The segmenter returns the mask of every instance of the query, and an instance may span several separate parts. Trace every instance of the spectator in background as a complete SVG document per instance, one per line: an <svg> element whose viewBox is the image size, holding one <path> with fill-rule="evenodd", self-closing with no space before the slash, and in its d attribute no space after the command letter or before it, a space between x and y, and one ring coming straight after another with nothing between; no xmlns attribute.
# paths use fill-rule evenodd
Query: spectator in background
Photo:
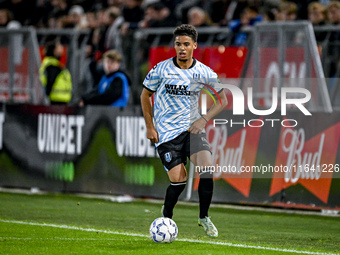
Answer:
<svg viewBox="0 0 340 255"><path fill-rule="evenodd" d="M199 7L205 10L205 11L209 11L210 9L210 2L212 1L196 0L184 0L177 4L177 5L174 10L176 14L176 17L181 24L187 24L189 23L188 18L188 12L191 8L195 7Z"/></svg>
<svg viewBox="0 0 340 255"><path fill-rule="evenodd" d="M102 0L98 1L100 0L70 0L67 2L71 5L69 6L80 5L82 7L85 13L94 11L96 9L94 9L97 3L98 5L98 2L102 2Z"/></svg>
<svg viewBox="0 0 340 255"><path fill-rule="evenodd" d="M85 15L83 7L82 7L79 5L75 5L71 7L68 14L68 19L69 27L71 27L79 30L84 29L86 29L88 26L86 15Z"/></svg>
<svg viewBox="0 0 340 255"><path fill-rule="evenodd" d="M226 10L224 18L220 24L223 26L234 20L240 19L241 16L244 11L249 5L248 1L246 0L230 0Z"/></svg>
<svg viewBox="0 0 340 255"><path fill-rule="evenodd" d="M122 57L122 51L123 53L122 44L122 39L120 29L124 21L123 17L121 15L121 11L116 7L110 7L103 12L97 12L102 15L99 29L100 35L96 31L93 38L92 48L96 51L89 65L89 67L94 84L98 83L105 72L103 64L99 61L103 53L109 50L116 49L120 54L120 64L123 65L125 64ZM98 42L96 45L96 40Z"/></svg>
<svg viewBox="0 0 340 255"><path fill-rule="evenodd" d="M315 28L315 26L319 26L326 25L327 10L326 7L318 2L313 2L309 4L308 9L308 19L312 24ZM316 41L319 43L324 41L327 35L327 32L315 32Z"/></svg>
<svg viewBox="0 0 340 255"><path fill-rule="evenodd" d="M46 24L48 28L61 28L67 23L67 19L66 18L68 14L69 10L69 7L66 1L67 0L51 0L51 3L52 7L48 13L46 14L46 18L47 24Z"/></svg>
<svg viewBox="0 0 340 255"><path fill-rule="evenodd" d="M108 27L108 24L109 22L107 14L106 9L100 9L96 11L96 16L98 23L99 27Z"/></svg>
<svg viewBox="0 0 340 255"><path fill-rule="evenodd" d="M139 27L143 28L158 27L175 27L177 24L177 20L176 18L164 4L160 2L156 2L150 4L146 7L144 19L139 23Z"/></svg>
<svg viewBox="0 0 340 255"><path fill-rule="evenodd" d="M186 0L160 0L160 2L162 2L168 9L169 7L169 9L171 13L175 12L176 7L184 1ZM196 0L190 0L189 1L193 2ZM147 2L147 0L146 1L144 0L144 2ZM209 2L211 1L206 1ZM202 0L204 1L206 0Z"/></svg>
<svg viewBox="0 0 340 255"><path fill-rule="evenodd" d="M102 35L100 20L98 17L97 13L93 12L90 12L86 13L88 28L90 31L89 38L87 42L86 53L87 56L93 58L91 57L97 58L96 55L98 51L98 46L100 39Z"/></svg>
<svg viewBox="0 0 340 255"><path fill-rule="evenodd" d="M53 17L57 19L63 16L67 16L69 12L69 7L66 0L51 0L50 2L52 6L52 9L49 14L49 17Z"/></svg>
<svg viewBox="0 0 340 255"><path fill-rule="evenodd" d="M340 2L338 1L331 1L328 7L327 11L328 19L329 17L329 22L334 25L339 25L340 23Z"/></svg>
<svg viewBox="0 0 340 255"><path fill-rule="evenodd" d="M104 10L104 9L108 8L108 4L107 1L103 0L91 0L89 1L90 5L82 5L86 11L86 12L90 11L91 12L96 12L100 10Z"/></svg>
<svg viewBox="0 0 340 255"><path fill-rule="evenodd" d="M305 0L303 1L296 1L296 2L298 5L298 19L303 20L307 20L309 17L308 11L308 7L311 3L316 2L317 2L326 7L329 5L330 1L331 0Z"/></svg>
<svg viewBox="0 0 340 255"><path fill-rule="evenodd" d="M17 21L22 25L27 25L32 17L33 13L34 14L37 7L36 0L2 0L4 1L0 1L0 9L5 9L9 10L12 14L13 15L13 19Z"/></svg>
<svg viewBox="0 0 340 255"><path fill-rule="evenodd" d="M275 20L278 21L293 21L297 19L297 14L298 8L296 4L292 2L283 2L279 5L278 10L275 16Z"/></svg>
<svg viewBox="0 0 340 255"><path fill-rule="evenodd" d="M100 36L100 32L99 19L97 18L97 14L94 12L87 12L86 15L87 28L91 31L90 32L89 38L87 42L87 46L86 50L87 56L92 56L96 51L97 50L96 47L98 44Z"/></svg>
<svg viewBox="0 0 340 255"><path fill-rule="evenodd" d="M13 20L13 16L11 12L7 9L0 9L0 27L5 27L7 26L9 22Z"/></svg>
<svg viewBox="0 0 340 255"><path fill-rule="evenodd" d="M108 14L106 9L101 9L96 12L96 16L98 24L99 36L98 44L96 46L98 51L98 55L97 60L102 57L102 53L104 53L106 49L105 48L105 36L107 31L109 27L109 21Z"/></svg>
<svg viewBox="0 0 340 255"><path fill-rule="evenodd" d="M108 9L110 7L117 7L118 9L122 9L123 5L125 0L106 0Z"/></svg>
<svg viewBox="0 0 340 255"><path fill-rule="evenodd" d="M195 26L196 28L199 27L204 27L212 25L212 23L210 18L208 15L202 8L198 7L192 7L188 12L188 20L189 24Z"/></svg>
<svg viewBox="0 0 340 255"><path fill-rule="evenodd" d="M90 59L89 68L90 73L92 82L89 84L98 84L103 74L105 73L103 69L102 64L98 62L102 58L102 54L106 51L105 42L106 34L108 30L109 26L109 22L108 13L106 9L100 9L95 13L96 21L95 27L91 28L91 33L89 39L87 43L87 52ZM92 90L92 85L91 88Z"/></svg>
<svg viewBox="0 0 340 255"><path fill-rule="evenodd" d="M211 1L211 4L210 13L209 13L213 23L216 24L221 24L223 20L228 7L228 5L230 2L231 1L219 0L213 0L215 1Z"/></svg>
<svg viewBox="0 0 340 255"><path fill-rule="evenodd" d="M228 25L231 30L233 31L234 35L233 39L232 40L232 44L238 46L243 46L246 44L248 36L246 32L241 31L243 27L244 28L248 26L252 26L258 22L262 21L262 17L263 16L259 15L258 8L255 6L249 6L245 8L241 14L241 18L239 19L230 21Z"/></svg>
<svg viewBox="0 0 340 255"><path fill-rule="evenodd" d="M275 15L273 11L274 10L265 10L262 15L263 17L263 21L270 22L275 21Z"/></svg>
<svg viewBox="0 0 340 255"><path fill-rule="evenodd" d="M98 83L100 76L97 79L95 83L94 80L93 74L90 68L90 65L93 65L93 68L96 68L96 62L98 50L98 43L100 39L101 34L100 33L99 22L97 18L96 13L91 11L86 13L87 24L88 24L87 28L89 29L90 33L85 47L86 57L83 64L84 64L86 71L84 73L84 83L82 87L83 91L79 92L81 94L92 89L94 84Z"/></svg>
<svg viewBox="0 0 340 255"><path fill-rule="evenodd" d="M119 107L123 107L127 106L129 97L129 87L131 82L128 76L125 72L120 69L122 57L118 51L114 50L111 50L103 54L104 67L105 73L96 88L95 88L90 92L82 96L82 98L79 103L79 106L90 105L109 105Z"/></svg>
<svg viewBox="0 0 340 255"><path fill-rule="evenodd" d="M66 104L71 101L72 95L72 82L70 72L61 64L60 59L63 53L63 46L58 41L54 40L55 41L49 41L45 46L45 56L42 62L41 66L39 70L40 80L45 89L45 93L49 98L51 104Z"/></svg>
<svg viewBox="0 0 340 255"><path fill-rule="evenodd" d="M143 1L141 0L126 0L123 7L122 14L125 22L122 28L122 31L125 35L129 29L134 29L138 28L138 24L144 17L144 11L141 6L141 5Z"/></svg>
<svg viewBox="0 0 340 255"><path fill-rule="evenodd" d="M313 26L318 26L327 24L326 23L327 11L326 7L318 2L313 2L309 4L308 9L308 18L310 22L311 22Z"/></svg>
<svg viewBox="0 0 340 255"><path fill-rule="evenodd" d="M142 7L142 0L125 0L123 8L122 13L124 20L124 22L121 27L122 44L123 52L124 57L127 70L132 71L134 67L134 53L131 49L135 46L133 45L134 41L134 30L138 28L140 21L142 21L144 17L144 10Z"/></svg>
<svg viewBox="0 0 340 255"><path fill-rule="evenodd" d="M37 0L37 6L34 14L33 14L31 19L29 25L33 25L38 28L42 28L47 27L48 13L52 10L52 6L50 2L49 1L41 0Z"/></svg>
<svg viewBox="0 0 340 255"><path fill-rule="evenodd" d="M121 11L116 7L110 7L107 11L108 22L109 26L105 34L105 49L107 50L111 49L115 49L119 51L120 52L122 52L121 38L120 29L124 21L124 19L121 15Z"/></svg>
<svg viewBox="0 0 340 255"><path fill-rule="evenodd" d="M86 20L87 26L91 31L97 28L98 27L98 23L97 19L96 14L95 12L87 12L86 15Z"/></svg>
<svg viewBox="0 0 340 255"><path fill-rule="evenodd" d="M339 69L340 47L340 32L336 31L334 31L329 34L328 43L328 56L330 57L329 62L329 70L328 77L335 78L339 73L338 69ZM340 2L336 1L331 1L328 7L327 12L330 24L340 27ZM333 86L333 82L332 81L329 86L331 90Z"/></svg>
<svg viewBox="0 0 340 255"><path fill-rule="evenodd" d="M170 12L170 9L160 2L156 2L148 5L145 10L145 14L144 19L140 22L139 23L139 27L142 28L152 28L171 27L175 27L177 24L177 20L175 16ZM169 35L162 35L159 40L159 44L161 45L168 44L170 40L171 41L173 36L168 34ZM153 42L156 36L150 34L147 38L147 42L150 44Z"/></svg>
<svg viewBox="0 0 340 255"><path fill-rule="evenodd" d="M289 21L294 21L298 18L297 17L298 8L296 4L292 2L287 2L286 16L286 20Z"/></svg>

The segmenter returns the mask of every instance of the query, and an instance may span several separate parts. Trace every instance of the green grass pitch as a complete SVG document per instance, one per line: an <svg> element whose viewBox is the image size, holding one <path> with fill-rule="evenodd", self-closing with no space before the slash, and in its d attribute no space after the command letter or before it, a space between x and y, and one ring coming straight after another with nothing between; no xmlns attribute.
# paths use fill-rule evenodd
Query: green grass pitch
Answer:
<svg viewBox="0 0 340 255"><path fill-rule="evenodd" d="M219 237L213 239L206 236L202 228L197 227L198 206L180 204L176 206L174 219L179 229L179 235L175 242L170 244L159 244L152 242L148 235L149 226L154 219L160 216L161 205L142 201L123 203L113 202L106 200L83 198L72 195L51 194L45 195L30 195L6 193L0 193L0 254L150 254L267 254L338 254L340 250L340 217L303 215L262 211L243 210L214 207L210 208L210 216L219 230Z"/></svg>

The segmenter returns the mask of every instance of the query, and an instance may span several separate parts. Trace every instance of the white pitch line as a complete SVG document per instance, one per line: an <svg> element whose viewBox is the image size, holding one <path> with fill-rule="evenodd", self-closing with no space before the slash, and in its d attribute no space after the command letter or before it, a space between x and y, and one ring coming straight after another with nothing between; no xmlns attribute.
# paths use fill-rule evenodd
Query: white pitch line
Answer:
<svg viewBox="0 0 340 255"><path fill-rule="evenodd" d="M175 241L179 241L195 243L202 243L206 244L221 245L225 246L242 248L266 250L281 252L287 252L300 254L319 255L340 255L333 253L328 253L314 252L290 249L286 249L270 247L239 244L214 241L210 241L191 239L180 239L180 238ZM12 220L8 220L0 219L0 222L17 224L49 227L76 230L89 232L93 232L109 234L140 237L146 238L150 239L149 235L134 233L122 232L106 230L90 228L85 228L73 226L52 224L47 223L29 222Z"/></svg>
<svg viewBox="0 0 340 255"><path fill-rule="evenodd" d="M140 234L136 233L131 233L114 231L98 229L89 228L85 228L67 225L61 225L45 223L29 222L12 220L8 220L0 219L0 222L8 223L12 223L26 225L42 226L58 228L65 229L77 230L89 232L94 232L110 234L122 235L129 236L145 237L149 238L149 235Z"/></svg>
<svg viewBox="0 0 340 255"><path fill-rule="evenodd" d="M24 237L1 237L0 235L0 239L7 240L53 240L53 241L57 240L74 241L112 241L121 240L123 239L113 238L63 238L59 237L47 238L42 238ZM135 240L137 240L136 238Z"/></svg>

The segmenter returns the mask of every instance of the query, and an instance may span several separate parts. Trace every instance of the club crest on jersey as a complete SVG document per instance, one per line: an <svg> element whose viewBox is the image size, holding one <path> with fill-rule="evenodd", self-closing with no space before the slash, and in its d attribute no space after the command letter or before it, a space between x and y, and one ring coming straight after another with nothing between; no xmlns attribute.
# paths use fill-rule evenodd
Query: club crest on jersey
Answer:
<svg viewBox="0 0 340 255"><path fill-rule="evenodd" d="M205 137L201 137L202 142L204 142L208 143L207 139Z"/></svg>
<svg viewBox="0 0 340 255"><path fill-rule="evenodd" d="M170 162L172 158L171 153L172 152L168 152L164 154L165 160L168 162Z"/></svg>
<svg viewBox="0 0 340 255"><path fill-rule="evenodd" d="M149 72L147 76L146 75L146 80L150 80L151 76L151 74Z"/></svg>
<svg viewBox="0 0 340 255"><path fill-rule="evenodd" d="M193 80L198 81L200 80L200 74L198 73L193 73Z"/></svg>

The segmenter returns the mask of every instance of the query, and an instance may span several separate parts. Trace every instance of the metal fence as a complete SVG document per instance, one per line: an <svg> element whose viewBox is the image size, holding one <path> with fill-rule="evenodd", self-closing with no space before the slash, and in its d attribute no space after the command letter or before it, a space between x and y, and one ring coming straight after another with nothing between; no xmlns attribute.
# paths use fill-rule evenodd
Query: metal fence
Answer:
<svg viewBox="0 0 340 255"><path fill-rule="evenodd" d="M257 23L252 31L252 41L249 48L248 59L245 64L240 86L242 88L245 84L244 79L254 90L253 94L256 98L268 103L263 105L267 108L271 106L272 93L271 88L276 87L279 92L282 87L302 87L308 89L312 94L312 98L307 104L308 109L312 111L317 111L332 112L332 107L325 77L317 46L313 29L311 24L306 21L301 21L297 22ZM292 62L296 65L300 65L300 71L298 74L296 70L289 70ZM271 72L270 69L273 69L273 63L277 68L277 72ZM300 97L296 93L294 97Z"/></svg>
<svg viewBox="0 0 340 255"><path fill-rule="evenodd" d="M13 30L4 29L0 29L0 57L1 61L0 68L0 89L1 101L9 102L13 103L20 102L42 103L46 102L43 90L37 78L38 69L41 62L38 43L37 40L36 30L32 28L22 28ZM28 56L25 59L22 55Z"/></svg>
<svg viewBox="0 0 340 255"><path fill-rule="evenodd" d="M321 48L321 56L322 66L330 88L330 92L331 100L333 107L340 109L340 79L339 81L340 73L340 26L332 25L325 26L314 27L314 31L318 40L318 34L322 40L317 41Z"/></svg>
<svg viewBox="0 0 340 255"><path fill-rule="evenodd" d="M17 102L44 103L42 90L39 86L39 81L36 70L40 67L39 47L44 44L47 37L53 35L65 40L67 48L67 66L71 73L74 87L73 98L77 98L85 91L84 86L92 87L94 84L84 85L84 77L89 72L86 63L85 47L89 37L89 31L80 31L72 29L49 30L45 29L23 28L14 30L9 30L0 28L0 45L2 50L7 49L7 55L8 69L0 70L0 93L6 93L8 97L0 98L0 101L11 102ZM164 46L173 47L172 35L174 28L137 29L123 38L123 52L125 56L125 64L132 77L132 104L139 104L139 96L142 88L141 84L149 68L148 63L148 54L150 47ZM331 97L333 107L340 107L340 87L339 83L340 67L339 63L340 49L340 40L331 40L335 33L340 33L340 26L324 26L322 27L314 27L318 46L321 53L321 68L315 54L306 56L306 61L315 61L319 78L326 77L326 81ZM283 38L284 33L281 31L290 31L300 25L308 27L306 33L312 34L311 25L307 22L282 23L277 22L273 23L261 23L257 26L244 28L240 31L248 36L242 47L247 47L249 55L258 47L259 39L259 26L263 34L278 29L279 33L275 43L282 53L287 47L287 37ZM199 47L206 47L218 45L229 46L233 45L234 34L228 27L205 27L197 29L199 34ZM27 67L28 86L22 88L16 84L16 77L18 70L14 55L18 55L17 46L8 38L19 35L23 36L22 46L29 51ZM301 45L305 48L305 52L315 51L315 38L310 41L305 38ZM16 100L14 96L22 90L31 96L23 100ZM282 72L284 57L283 52L278 61ZM325 88L322 84L322 96L324 104L328 104L324 96ZM256 68L261 68L259 63L253 71L256 76ZM247 72L243 69L244 78ZM269 45L274 42L268 41ZM323 77L320 72L324 73Z"/></svg>
<svg viewBox="0 0 340 255"><path fill-rule="evenodd" d="M39 79L38 71L41 63L40 47L44 45L45 41L52 36L61 39L67 50L67 67L70 71L73 84L73 95L75 99L79 95L81 90L80 85L86 71L84 64L85 58L85 49L89 34L89 31L80 31L72 29L58 29L54 30L46 29L35 29L32 27L25 27L11 30L4 28L0 28L0 50L2 62L0 66L0 101L14 103L23 103L44 104L48 103Z"/></svg>

